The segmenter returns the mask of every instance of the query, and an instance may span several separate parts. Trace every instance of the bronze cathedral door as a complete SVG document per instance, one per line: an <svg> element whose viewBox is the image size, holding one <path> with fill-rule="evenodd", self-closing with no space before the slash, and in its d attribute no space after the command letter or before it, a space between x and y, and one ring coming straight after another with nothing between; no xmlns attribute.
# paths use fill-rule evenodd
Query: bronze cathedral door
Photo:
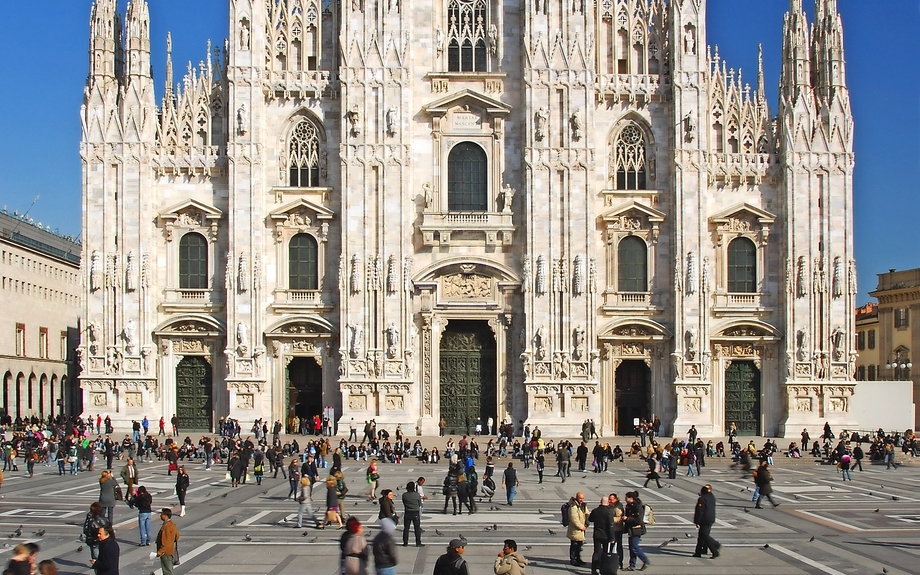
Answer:
<svg viewBox="0 0 920 575"><path fill-rule="evenodd" d="M440 415L447 423L446 432L450 434L468 433L475 429L476 420L481 417L484 423L490 417L497 418L496 377L496 342L493 334L485 321L451 320L442 336L440 346Z"/></svg>
<svg viewBox="0 0 920 575"><path fill-rule="evenodd" d="M180 429L205 430L212 430L212 382L211 367L202 357L192 356L185 356L176 367L176 374L177 390L176 394L177 414Z"/></svg>
<svg viewBox="0 0 920 575"><path fill-rule="evenodd" d="M760 422L760 372L752 361L733 361L725 373L725 428L729 428L732 422L736 424L739 435L761 435Z"/></svg>

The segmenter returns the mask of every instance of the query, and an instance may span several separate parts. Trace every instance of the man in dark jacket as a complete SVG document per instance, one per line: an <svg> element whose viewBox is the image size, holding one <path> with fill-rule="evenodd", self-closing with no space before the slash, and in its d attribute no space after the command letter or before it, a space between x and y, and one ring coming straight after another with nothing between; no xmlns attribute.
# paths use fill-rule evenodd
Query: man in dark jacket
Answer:
<svg viewBox="0 0 920 575"><path fill-rule="evenodd" d="M711 551L713 560L719 556L720 543L711 536L711 530L716 518L716 500L712 492L712 488L710 484L705 484L701 489L700 496L697 501L694 514L694 522L698 529L698 538L695 551L692 557L702 557L708 550Z"/></svg>
<svg viewBox="0 0 920 575"><path fill-rule="evenodd" d="M587 520L594 526L593 537L593 542L594 546L591 563L591 571L592 575L599 574L600 564L604 557L605 550L610 543L614 538L614 515L613 510L610 506L609 497L602 497L599 506L592 510Z"/></svg>
<svg viewBox="0 0 920 575"><path fill-rule="evenodd" d="M447 548L447 552L438 558L433 571L433 575L469 575L468 566L462 555L465 549L466 541L461 539L452 539Z"/></svg>
<svg viewBox="0 0 920 575"><path fill-rule="evenodd" d="M395 531L395 524L390 518L385 518L380 521L381 528L381 532L373 539L372 546L376 571L377 575L396 575L395 567L398 563L396 545L393 535Z"/></svg>
<svg viewBox="0 0 920 575"><path fill-rule="evenodd" d="M414 528L415 538L417 547L422 547L421 538L420 514L422 503L422 498L417 492L415 483L410 481L406 486L406 491L402 496L402 502L404 506L404 519L403 546L408 546L409 530L411 524Z"/></svg>

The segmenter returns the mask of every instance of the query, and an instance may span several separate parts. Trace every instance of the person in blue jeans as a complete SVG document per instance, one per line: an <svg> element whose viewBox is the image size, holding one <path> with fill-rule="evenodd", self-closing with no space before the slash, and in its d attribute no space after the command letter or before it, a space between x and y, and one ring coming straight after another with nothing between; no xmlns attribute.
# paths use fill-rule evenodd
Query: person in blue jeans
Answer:
<svg viewBox="0 0 920 575"><path fill-rule="evenodd" d="M516 489L519 483L516 471L513 466L513 462L509 462L507 467L503 474L502 487L506 489L507 499L507 503L509 506L513 506L513 502L516 494Z"/></svg>
<svg viewBox="0 0 920 575"><path fill-rule="evenodd" d="M152 540L151 531L152 499L151 495L144 486L139 486L137 492L132 501L135 507L138 511L139 546L149 546Z"/></svg>
<svg viewBox="0 0 920 575"><path fill-rule="evenodd" d="M636 491L631 491L626 494L625 525L628 535L628 542L630 555L628 567L624 568L624 571L636 571L637 559L641 559L643 564L639 570L644 570L650 566L650 562L645 554L640 547L642 535L647 531L644 522L645 506L641 501Z"/></svg>

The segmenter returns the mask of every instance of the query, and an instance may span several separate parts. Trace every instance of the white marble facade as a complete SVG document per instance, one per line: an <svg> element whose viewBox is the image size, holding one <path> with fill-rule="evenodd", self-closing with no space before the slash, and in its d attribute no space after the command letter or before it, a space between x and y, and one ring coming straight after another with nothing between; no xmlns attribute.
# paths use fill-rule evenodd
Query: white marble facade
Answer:
<svg viewBox="0 0 920 575"><path fill-rule="evenodd" d="M660 416L665 431L682 435L692 423L706 435L723 433L737 408L753 414L753 431L774 435L824 423L855 425L849 407L854 397L853 125L844 73L841 23L833 0L816 0L816 22L808 24L799 0L794 0L785 19L780 108L770 111L759 72L754 90L706 44L706 1L444 0L417 6L397 0L231 0L227 39L177 83L167 63L165 95L158 106L150 71L149 17L145 0L132 1L120 17L115 0L97 0L92 8L89 76L83 108L85 322L100 326L96 357L83 344L83 391L118 421L177 412L177 367L184 358L203 358L211 374L209 417L285 418L292 406L285 379L303 357L322 383L314 392L341 417L395 423L433 433L449 398L441 396L444 332L461 320L479 322L493 346L494 415L569 433L590 417L608 434L633 415ZM760 381L748 406L726 381L741 366ZM191 252L203 268L187 267ZM623 410L629 392L638 404Z"/></svg>

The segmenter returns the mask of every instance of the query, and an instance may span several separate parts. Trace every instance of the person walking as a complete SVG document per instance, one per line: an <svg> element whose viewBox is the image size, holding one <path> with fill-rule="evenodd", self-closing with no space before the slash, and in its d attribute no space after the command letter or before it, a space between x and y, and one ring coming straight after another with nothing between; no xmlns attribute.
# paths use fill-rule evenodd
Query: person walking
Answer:
<svg viewBox="0 0 920 575"><path fill-rule="evenodd" d="M100 486L99 501L105 510L105 513L109 523L113 523L114 510L116 503L116 487L118 487L117 481L109 470L102 470L99 482Z"/></svg>
<svg viewBox="0 0 920 575"><path fill-rule="evenodd" d="M849 454L845 454L840 457L840 461L839 463L842 479L844 481L848 480L852 481L851 471L851 457Z"/></svg>
<svg viewBox="0 0 920 575"><path fill-rule="evenodd" d="M518 479L517 473L513 466L513 462L509 462L507 467L503 473L502 486L506 490L507 502L508 506L513 506L513 502L516 494L516 490L520 483Z"/></svg>
<svg viewBox="0 0 920 575"><path fill-rule="evenodd" d="M593 525L593 550L591 562L591 575L598 575L600 571L601 563L605 556L605 552L608 546L614 539L614 514L610 504L609 495L601 498L599 506L592 510L588 517L588 522Z"/></svg>
<svg viewBox="0 0 920 575"><path fill-rule="evenodd" d="M764 460L755 472L754 480L759 493L756 502L755 509L762 509L761 502L765 496L775 508L781 504L775 502L772 497L772 488L771 484L773 477L769 469L770 465Z"/></svg>
<svg viewBox="0 0 920 575"><path fill-rule="evenodd" d="M716 501L710 484L706 484L701 487L700 495L697 501L694 513L694 523L698 530L698 535L696 547L693 557L701 557L709 551L713 559L719 557L721 544L711 536L711 530L716 518Z"/></svg>
<svg viewBox="0 0 920 575"><path fill-rule="evenodd" d="M403 546L408 546L410 524L414 529L416 546L420 547L424 546L421 541L420 515L422 506L422 498L417 491L416 483L410 481L406 485L406 491L401 497L404 508L404 513Z"/></svg>
<svg viewBox="0 0 920 575"><path fill-rule="evenodd" d="M329 525L333 523L337 523L339 530L344 527L341 516L339 504L338 491L338 483L335 476L331 475L326 478L326 511L324 525Z"/></svg>
<svg viewBox="0 0 920 575"><path fill-rule="evenodd" d="M366 480L369 486L369 491L367 495L367 501L372 501L376 499L376 492L380 478L378 470L378 460L376 459L372 459L366 471Z"/></svg>
<svg viewBox="0 0 920 575"><path fill-rule="evenodd" d="M139 481L138 470L133 458L128 458L126 464L122 469L120 474L122 479L125 483L127 488L126 493L126 500L130 503L134 495L134 487Z"/></svg>
<svg viewBox="0 0 920 575"><path fill-rule="evenodd" d="M139 546L149 546L152 539L151 534L152 496L147 490L145 486L139 486L136 494L133 500L134 505L138 512Z"/></svg>
<svg viewBox="0 0 920 575"><path fill-rule="evenodd" d="M527 559L519 552L516 541L512 539L504 539L503 548L496 559L493 568L495 575L525 575L525 569L528 563Z"/></svg>
<svg viewBox="0 0 920 575"><path fill-rule="evenodd" d="M647 488L650 481L654 481L659 489L663 488L660 482L660 475L658 472L659 462L656 456L651 456L647 458L648 470L645 481L642 488Z"/></svg>
<svg viewBox="0 0 920 575"><path fill-rule="evenodd" d="M857 442L857 443L853 450L853 455L852 457L853 461L851 466L853 470L857 468L861 471L863 471L861 462L864 457L864 452L862 448L861 449L861 444Z"/></svg>
<svg viewBox="0 0 920 575"><path fill-rule="evenodd" d="M557 475L561 477L562 483L566 482L566 477L570 474L569 470L571 463L571 453L568 448L567 445L561 442L556 451L557 471Z"/></svg>
<svg viewBox="0 0 920 575"><path fill-rule="evenodd" d="M442 554L437 560L433 571L433 575L469 575L468 567L467 563L462 556L465 550L466 541L462 539L452 539L449 543L447 547L446 553Z"/></svg>
<svg viewBox="0 0 920 575"><path fill-rule="evenodd" d="M186 493L190 484L190 479L183 466L179 466L177 472L175 489L180 507L179 517L184 517L186 512Z"/></svg>
<svg viewBox="0 0 920 575"><path fill-rule="evenodd" d="M172 511L169 507L161 509L160 517L163 522L156 538L156 556L160 558L162 571L162 575L173 575L174 561L174 557L177 552L177 545L180 535L178 528L172 520Z"/></svg>
<svg viewBox="0 0 920 575"><path fill-rule="evenodd" d="M310 477L304 476L300 479L297 497L298 503L298 510L296 528L303 528L303 518L305 514L313 521L317 529L323 529L324 525L318 519L313 508L312 501L312 490Z"/></svg>
<svg viewBox="0 0 920 575"><path fill-rule="evenodd" d="M629 564L623 571L632 571L636 570L637 560L641 559L643 563L639 570L646 570L651 564L646 555L641 548L641 538L646 532L646 528L644 522L645 506L641 501L638 492L632 491L626 494L626 507L625 512L626 516L625 527L627 528L629 549L630 554L629 559Z"/></svg>
<svg viewBox="0 0 920 575"><path fill-rule="evenodd" d="M99 551L97 559L93 565L93 569L96 575L119 575L119 570L120 548L115 537L113 529L111 525L106 525L98 528L98 532L97 539L99 543Z"/></svg>
<svg viewBox="0 0 920 575"><path fill-rule="evenodd" d="M363 526L357 518L353 516L348 518L346 525L346 530L341 539L340 546L342 554L342 575L367 575L367 563L369 555L368 545L364 533Z"/></svg>
<svg viewBox="0 0 920 575"><path fill-rule="evenodd" d="M457 515L458 509L459 483L458 477L459 473L459 469L455 466L451 465L445 478L443 484L443 493L445 497L444 507L442 513L447 514L448 503L452 503L453 509L453 515Z"/></svg>
<svg viewBox="0 0 920 575"><path fill-rule="evenodd" d="M613 514L613 533L615 545L617 552L617 560L619 569L623 568L624 551L623 544L623 536L625 528L625 509L617 494L613 493L608 496L609 505Z"/></svg>
<svg viewBox="0 0 920 575"><path fill-rule="evenodd" d="M396 575L396 566L398 563L397 551L394 536L396 525L392 519L384 518L380 523L381 530L374 538L372 542L372 549L376 575Z"/></svg>
<svg viewBox="0 0 920 575"><path fill-rule="evenodd" d="M585 539L585 533L587 529L587 513L584 493L578 491L575 496L570 499L568 503L568 520L566 536L570 541L570 564L574 566L582 566L586 563L582 560L581 554Z"/></svg>

